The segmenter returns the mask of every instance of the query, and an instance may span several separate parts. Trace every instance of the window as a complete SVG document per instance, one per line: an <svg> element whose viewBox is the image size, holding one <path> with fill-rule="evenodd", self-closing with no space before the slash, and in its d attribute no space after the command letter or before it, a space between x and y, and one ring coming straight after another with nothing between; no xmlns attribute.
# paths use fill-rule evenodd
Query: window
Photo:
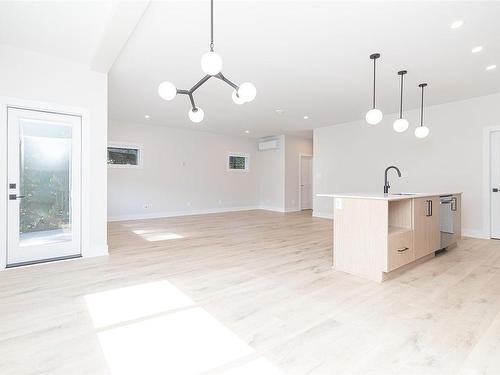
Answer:
<svg viewBox="0 0 500 375"><path fill-rule="evenodd" d="M249 158L248 154L234 153L229 153L228 156L228 170L233 171L248 171L249 169Z"/></svg>
<svg viewBox="0 0 500 375"><path fill-rule="evenodd" d="M116 168L142 168L142 146L138 145L124 144L119 144L113 143L108 145L107 154L108 166Z"/></svg>

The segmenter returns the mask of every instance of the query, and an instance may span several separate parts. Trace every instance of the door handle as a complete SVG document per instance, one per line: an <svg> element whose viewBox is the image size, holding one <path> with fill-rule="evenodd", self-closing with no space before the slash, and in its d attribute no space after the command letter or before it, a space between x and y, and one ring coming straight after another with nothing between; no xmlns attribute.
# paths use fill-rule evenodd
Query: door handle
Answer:
<svg viewBox="0 0 500 375"><path fill-rule="evenodd" d="M21 199L26 197L26 195L19 195L13 194L9 194L9 200L14 200Z"/></svg>
<svg viewBox="0 0 500 375"><path fill-rule="evenodd" d="M499 188L492 188L492 192L499 192Z"/></svg>
<svg viewBox="0 0 500 375"><path fill-rule="evenodd" d="M426 210L427 208L426 216L428 217L432 216L432 200L426 200Z"/></svg>

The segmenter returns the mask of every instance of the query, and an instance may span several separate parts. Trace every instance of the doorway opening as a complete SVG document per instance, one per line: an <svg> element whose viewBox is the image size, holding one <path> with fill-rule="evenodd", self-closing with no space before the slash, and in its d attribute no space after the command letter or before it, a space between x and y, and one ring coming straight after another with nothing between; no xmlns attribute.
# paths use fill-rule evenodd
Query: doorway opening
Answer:
<svg viewBox="0 0 500 375"><path fill-rule="evenodd" d="M313 193L312 170L313 166L312 162L313 158L312 155L300 154L299 157L299 210L311 210L313 207Z"/></svg>

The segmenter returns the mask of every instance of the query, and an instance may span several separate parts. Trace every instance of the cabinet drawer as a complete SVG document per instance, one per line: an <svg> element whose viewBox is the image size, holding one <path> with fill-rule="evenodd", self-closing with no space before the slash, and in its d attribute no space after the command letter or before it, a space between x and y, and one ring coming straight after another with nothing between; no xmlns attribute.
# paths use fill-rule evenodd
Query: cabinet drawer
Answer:
<svg viewBox="0 0 500 375"><path fill-rule="evenodd" d="M412 242L412 231L405 231L405 232L393 234L388 237L388 244L387 263L386 272L389 272L397 268L407 264L415 260L415 256L413 247Z"/></svg>

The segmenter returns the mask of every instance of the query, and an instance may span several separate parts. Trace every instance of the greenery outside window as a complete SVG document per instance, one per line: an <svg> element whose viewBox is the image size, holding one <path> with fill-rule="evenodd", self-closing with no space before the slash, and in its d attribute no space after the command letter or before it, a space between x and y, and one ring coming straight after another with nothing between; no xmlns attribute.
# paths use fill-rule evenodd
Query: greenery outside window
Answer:
<svg viewBox="0 0 500 375"><path fill-rule="evenodd" d="M138 145L119 143L109 143L107 150L107 158L108 166L114 168L142 168L142 146Z"/></svg>
<svg viewBox="0 0 500 375"><path fill-rule="evenodd" d="M244 172L249 170L249 156L248 154L236 153L228 153L227 167L229 171L240 171Z"/></svg>

